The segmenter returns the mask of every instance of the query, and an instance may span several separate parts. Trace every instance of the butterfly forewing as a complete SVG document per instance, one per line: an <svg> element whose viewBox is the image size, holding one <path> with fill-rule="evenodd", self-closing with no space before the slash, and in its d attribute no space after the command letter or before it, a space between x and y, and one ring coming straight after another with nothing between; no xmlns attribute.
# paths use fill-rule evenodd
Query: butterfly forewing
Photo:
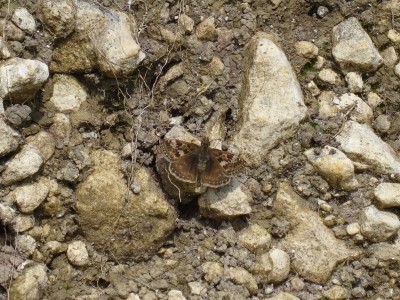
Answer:
<svg viewBox="0 0 400 300"><path fill-rule="evenodd" d="M237 173L243 169L245 165L243 160L240 159L238 155L225 151L224 151L217 149L210 149L213 157L217 160L219 164L222 168L223 169L225 174L229 176L233 175Z"/></svg>
<svg viewBox="0 0 400 300"><path fill-rule="evenodd" d="M201 184L206 185L204 186L215 187L214 188L223 186L229 183L230 179L230 177L225 175L224 170L220 165L218 161L215 157L211 156L206 168L202 174L200 174L200 180Z"/></svg>
<svg viewBox="0 0 400 300"><path fill-rule="evenodd" d="M161 148L163 153L165 157L168 161L174 161L178 159L183 156L193 152L199 149L199 146L193 143L186 142L180 140L173 139L169 140L164 140L161 144Z"/></svg>

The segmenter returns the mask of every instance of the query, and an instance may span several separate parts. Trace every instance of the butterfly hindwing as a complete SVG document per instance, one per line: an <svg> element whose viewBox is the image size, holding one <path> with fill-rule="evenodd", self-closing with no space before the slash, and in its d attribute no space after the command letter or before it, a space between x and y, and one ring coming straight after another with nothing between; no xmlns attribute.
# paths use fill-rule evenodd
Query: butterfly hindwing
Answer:
<svg viewBox="0 0 400 300"><path fill-rule="evenodd" d="M171 161L169 165L169 172L173 175L178 179L184 182L195 183L197 182L198 176L197 163L197 159L193 156L197 154L192 154L190 153L180 157L174 161Z"/></svg>
<svg viewBox="0 0 400 300"><path fill-rule="evenodd" d="M200 179L201 184L214 188L223 186L229 183L230 179L230 177L226 175L223 169L215 157L211 156L207 164L206 169L202 173Z"/></svg>
<svg viewBox="0 0 400 300"><path fill-rule="evenodd" d="M210 149L213 157L217 160L219 164L222 168L223 169L225 174L229 176L236 174L238 172L243 169L244 165L244 161L240 159L238 155L225 151L224 151L217 149Z"/></svg>

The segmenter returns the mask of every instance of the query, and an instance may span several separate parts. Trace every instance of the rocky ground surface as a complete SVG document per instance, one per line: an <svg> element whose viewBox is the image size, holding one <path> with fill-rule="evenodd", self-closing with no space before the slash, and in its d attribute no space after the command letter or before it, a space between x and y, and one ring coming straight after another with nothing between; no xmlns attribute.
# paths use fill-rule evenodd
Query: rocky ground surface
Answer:
<svg viewBox="0 0 400 300"><path fill-rule="evenodd" d="M400 299L400 112L400 4L399 0L377 1L306 0L180 1L70 0L10 1L0 0L0 227L0 299L254 299ZM168 159L160 150L159 141L177 138L189 142L200 141L203 136L209 137L212 147L239 153L247 166L224 187L212 188L181 181L170 172Z"/></svg>

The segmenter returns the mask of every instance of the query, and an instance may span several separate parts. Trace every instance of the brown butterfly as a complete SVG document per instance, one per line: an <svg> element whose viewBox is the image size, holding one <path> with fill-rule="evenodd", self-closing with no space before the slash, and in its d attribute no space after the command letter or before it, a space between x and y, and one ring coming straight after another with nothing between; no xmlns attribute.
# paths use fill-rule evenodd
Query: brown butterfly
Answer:
<svg viewBox="0 0 400 300"><path fill-rule="evenodd" d="M191 183L196 183L196 186L204 186L216 188L226 185L230 182L230 177L240 171L244 166L244 161L240 159L237 155L229 152L211 148L208 138L203 138L202 142L200 146L196 144L174 139L161 141L161 148L164 155L169 164L169 172L181 181Z"/></svg>

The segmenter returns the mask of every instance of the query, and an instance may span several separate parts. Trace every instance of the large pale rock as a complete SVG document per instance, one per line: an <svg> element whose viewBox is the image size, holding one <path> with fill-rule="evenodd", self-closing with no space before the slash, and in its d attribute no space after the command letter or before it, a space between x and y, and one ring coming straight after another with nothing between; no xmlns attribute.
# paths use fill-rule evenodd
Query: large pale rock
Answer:
<svg viewBox="0 0 400 300"><path fill-rule="evenodd" d="M97 69L109 77L119 77L127 75L133 72L145 56L140 50L140 46L136 43L137 27L135 21L124 13L115 11L104 7L101 8L92 3L83 1L77 3L75 23L76 25L74 32L54 49L52 61L50 67L52 71L60 73L87 72Z"/></svg>
<svg viewBox="0 0 400 300"><path fill-rule="evenodd" d="M378 206L383 208L394 207L399 207L400 205L400 184L398 183L390 183L386 182L388 183L380 183L374 190L374 195Z"/></svg>
<svg viewBox="0 0 400 300"><path fill-rule="evenodd" d="M307 107L304 105L303 96L298 81L283 51L264 33L257 33L247 45L245 52L244 75L241 94L239 101L240 109L240 118L236 128L236 133L233 139L236 146L240 149L244 159L249 165L258 166L263 164L269 151L281 141L293 135L297 129L300 121L306 116Z"/></svg>
<svg viewBox="0 0 400 300"><path fill-rule="evenodd" d="M346 246L345 242L336 238L331 230L324 225L317 212L310 210L307 205L306 201L297 195L288 184L282 183L279 187L274 204L273 208L277 216L288 219L291 224L295 225L282 240L279 247L293 254L291 264L292 270L307 280L317 283L323 283L327 281L338 264L346 260L350 260L359 256L359 251L351 249Z"/></svg>
<svg viewBox="0 0 400 300"><path fill-rule="evenodd" d="M304 153L307 158L317 171L323 178L329 182L329 184L335 188L341 188L347 190L352 190L358 187L358 183L355 178L354 171L354 166L352 162L344 153L337 149L329 146L325 146L322 150L316 149L309 149Z"/></svg>
<svg viewBox="0 0 400 300"><path fill-rule="evenodd" d="M382 174L393 174L400 177L400 162L399 158L393 149L379 137L378 137L368 125L362 124L352 121L347 121L340 132L336 137L336 141L340 144L339 148L352 160L356 168L365 169L371 169L376 172Z"/></svg>
<svg viewBox="0 0 400 300"><path fill-rule="evenodd" d="M372 205L367 207L361 212L360 221L361 229L361 233L368 238L371 242L382 242L387 240L396 234L400 227L400 221L396 214L388 212L381 211Z"/></svg>
<svg viewBox="0 0 400 300"><path fill-rule="evenodd" d="M41 0L37 6L39 11L41 15L41 20L45 23L47 27L55 37L60 37L64 38L71 34L75 28L75 22L77 7L77 0L60 0L56 1L50 0Z"/></svg>
<svg viewBox="0 0 400 300"><path fill-rule="evenodd" d="M24 102L29 99L31 99L47 80L49 76L49 71L47 65L39 61L19 58L11 58L0 65L0 98L5 99L11 99L13 103Z"/></svg>
<svg viewBox="0 0 400 300"><path fill-rule="evenodd" d="M371 39L361 26L359 22L356 18L352 17L332 28L332 39L333 43L332 54L341 67L345 71L358 71L365 72L374 71L382 64L383 60L379 52L375 47Z"/></svg>
<svg viewBox="0 0 400 300"><path fill-rule="evenodd" d="M14 151L18 148L21 137L19 133L10 127L4 122L2 118L0 118L0 157L1 157L13 151Z"/></svg>
<svg viewBox="0 0 400 300"><path fill-rule="evenodd" d="M29 183L19 186L9 193L5 198L5 202L15 202L18 206L19 210L23 213L32 213L46 198L49 192L49 188L48 184L45 179L35 183Z"/></svg>
<svg viewBox="0 0 400 300"><path fill-rule="evenodd" d="M10 185L14 183L22 180L29 177L38 172L43 163L43 160L38 150L35 148L28 145L25 145L18 154L17 154L5 164L5 169L1 175L0 179L0 183L4 185Z"/></svg>
<svg viewBox="0 0 400 300"><path fill-rule="evenodd" d="M36 28L36 23L34 17L30 14L26 8L16 8L11 18L12 22L16 25L21 29L28 33L32 34L35 32Z"/></svg>
<svg viewBox="0 0 400 300"><path fill-rule="evenodd" d="M230 184L224 187L216 189L210 188L202 195L200 197L198 201L200 212L203 216L218 219L231 219L239 216L251 214L251 207L248 202L252 200L250 193L238 182L236 178L232 178Z"/></svg>
<svg viewBox="0 0 400 300"><path fill-rule="evenodd" d="M91 156L94 163L94 171L78 185L76 192L77 198L76 206L78 215L78 220L86 236L86 240L91 243L100 251L109 251L115 259L121 260L125 258L129 259L141 257L156 252L170 232L174 229L175 225L176 212L163 196L161 191L151 177L148 171L142 168L136 170L133 175L133 179L142 187L139 194L131 193L120 169L121 162L118 156L108 151L94 151Z"/></svg>
<svg viewBox="0 0 400 300"><path fill-rule="evenodd" d="M48 284L48 278L46 272L46 266L42 264L37 264L26 268L12 283L9 293L10 299L17 300L24 300L28 299L33 300L38 300L42 299L43 292Z"/></svg>
<svg viewBox="0 0 400 300"><path fill-rule="evenodd" d="M52 95L50 101L55 107L59 112L68 112L74 110L78 110L82 102L86 101L88 96L86 91L84 87L79 82L75 77L69 75L57 74L53 78L53 88Z"/></svg>

